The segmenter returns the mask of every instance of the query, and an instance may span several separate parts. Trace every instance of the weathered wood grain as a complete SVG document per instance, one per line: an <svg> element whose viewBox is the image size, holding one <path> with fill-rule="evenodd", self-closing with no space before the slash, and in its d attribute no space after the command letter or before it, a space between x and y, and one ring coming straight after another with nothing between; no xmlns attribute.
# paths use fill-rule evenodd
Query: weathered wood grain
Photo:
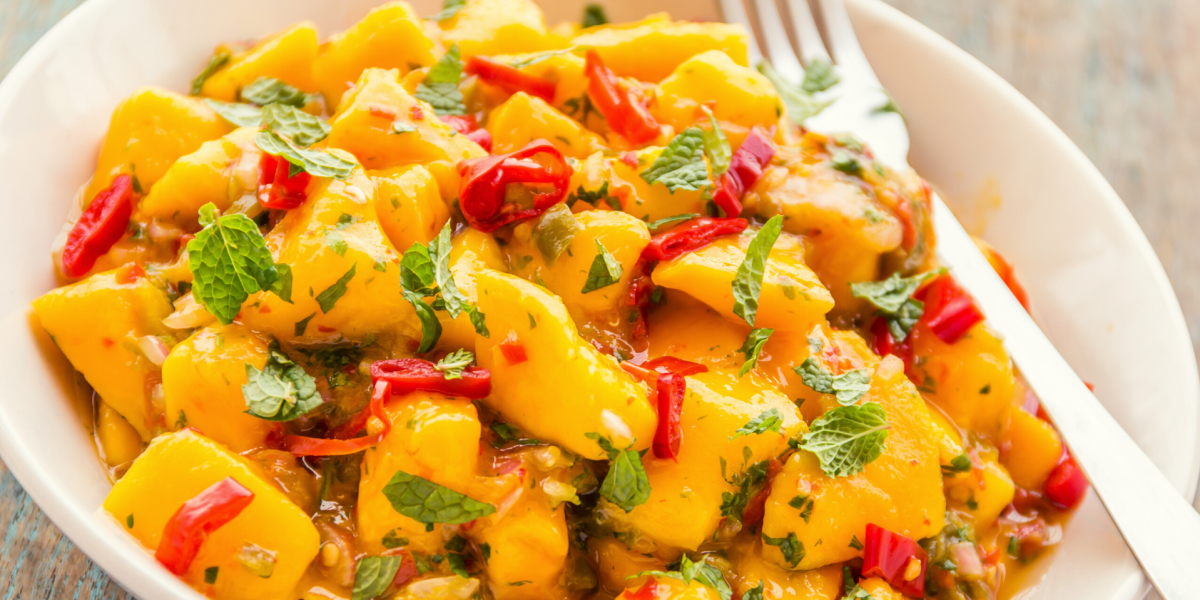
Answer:
<svg viewBox="0 0 1200 600"><path fill-rule="evenodd" d="M1200 200L1196 200L1195 180L1200 171L1200 11L1200 2L1189 0L885 0L970 52L1014 85L1048 115L1080 146L1114 186L1146 233L1167 270L1184 310L1193 342L1200 347ZM36 507L4 467L0 468L0 600L58 598L126 598L130 596L87 560ZM31 44L82 0L0 0L0 76L5 75Z"/></svg>

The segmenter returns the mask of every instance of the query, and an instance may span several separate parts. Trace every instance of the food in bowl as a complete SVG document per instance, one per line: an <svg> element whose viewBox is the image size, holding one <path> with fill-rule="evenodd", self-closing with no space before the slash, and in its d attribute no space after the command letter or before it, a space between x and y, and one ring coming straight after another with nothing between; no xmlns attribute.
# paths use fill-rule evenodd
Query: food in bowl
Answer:
<svg viewBox="0 0 1200 600"><path fill-rule="evenodd" d="M913 174L888 169L851 136L818 134L797 125L819 108L837 73L812 67L801 87L747 66L747 36L735 26L651 18L613 26L592 6L583 23L547 28L536 4L518 0L469 0L423 20L403 1L385 5L322 44L313 25L303 22L251 45L220 45L187 94L143 87L116 108L92 180L84 184L54 255L65 284L33 303L40 323L94 391L96 441L115 483L103 509L167 569L213 598L808 598L993 597L1018 585L1021 567L1054 545L1087 484L971 299L935 261L928 186ZM1023 298L1007 262L985 247L998 270Z"/></svg>

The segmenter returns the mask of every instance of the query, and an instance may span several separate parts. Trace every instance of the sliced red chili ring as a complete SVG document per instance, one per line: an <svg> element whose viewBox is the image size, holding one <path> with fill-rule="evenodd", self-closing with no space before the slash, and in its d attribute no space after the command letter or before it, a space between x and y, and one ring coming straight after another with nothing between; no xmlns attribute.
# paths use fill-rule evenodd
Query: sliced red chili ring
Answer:
<svg viewBox="0 0 1200 600"><path fill-rule="evenodd" d="M254 500L254 494L244 486L231 477L226 477L185 502L172 516L164 527L160 541L155 552L155 558L169 570L177 575L186 573L209 535L235 518Z"/></svg>
<svg viewBox="0 0 1200 600"><path fill-rule="evenodd" d="M375 434L351 439L330 439L291 435L283 435L279 443L279 448L298 456L339 456L357 453L377 445L390 432L391 422L383 407L392 395L393 387L389 381L381 380L375 382L372 398L368 409L371 415L382 421L382 430Z"/></svg>
<svg viewBox="0 0 1200 600"><path fill-rule="evenodd" d="M478 76L481 80L498 87L510 93L524 92L550 103L554 102L556 83L539 78L506 64L481 56L470 56L464 66L464 73Z"/></svg>
<svg viewBox="0 0 1200 600"><path fill-rule="evenodd" d="M458 171L462 178L459 205L469 224L480 231L489 232L513 222L538 216L565 198L573 170L559 150L547 140L537 140L512 153L464 160L458 164ZM527 185L528 202L509 201L510 186Z"/></svg>
<svg viewBox="0 0 1200 600"><path fill-rule="evenodd" d="M377 361L371 365L371 376L374 381L388 381L392 386L392 394L402 395L415 391L427 391L468 398L473 400L485 398L491 391L490 371L481 367L471 366L464 369L460 378L446 379L444 373L436 368L435 364L427 360L408 358Z"/></svg>
<svg viewBox="0 0 1200 600"><path fill-rule="evenodd" d="M592 102L614 131L634 144L640 145L660 136L660 127L641 99L636 97L632 90L622 86L616 76L605 64L597 51L591 48L586 55L585 73L588 78L588 94Z"/></svg>
<svg viewBox="0 0 1200 600"><path fill-rule="evenodd" d="M739 218L719 219L708 217L700 217L689 221L671 230L653 237L642 253L641 260L645 262L665 261L675 258L685 253L702 248L710 244L718 237L740 233L748 227L748 221Z"/></svg>
<svg viewBox="0 0 1200 600"><path fill-rule="evenodd" d="M754 126L737 151L733 154L729 168L722 176L712 198L714 203L724 211L726 217L738 217L742 211L741 199L745 192L754 186L761 177L764 169L777 152L767 132L758 126Z"/></svg>
<svg viewBox="0 0 1200 600"><path fill-rule="evenodd" d="M110 186L96 195L85 209L69 233L61 255L62 272L71 278L81 277L93 268L98 258L108 252L127 230L133 208L132 178L123 173L114 178Z"/></svg>

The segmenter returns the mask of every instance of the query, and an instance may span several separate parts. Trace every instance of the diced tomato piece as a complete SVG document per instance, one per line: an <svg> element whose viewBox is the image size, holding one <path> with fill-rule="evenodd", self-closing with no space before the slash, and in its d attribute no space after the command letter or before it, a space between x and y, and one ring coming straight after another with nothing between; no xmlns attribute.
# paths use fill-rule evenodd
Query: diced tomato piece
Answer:
<svg viewBox="0 0 1200 600"><path fill-rule="evenodd" d="M1044 485L1045 497L1052 505L1061 510L1070 510L1078 506L1086 495L1088 484L1086 477L1071 454L1067 452L1059 463L1051 472Z"/></svg>
<svg viewBox="0 0 1200 600"><path fill-rule="evenodd" d="M916 297L925 302L924 311L921 319L937 337L947 344L954 344L973 326L983 320L983 315L970 295L958 285L955 279L949 274L943 274L916 294Z"/></svg>
<svg viewBox="0 0 1200 600"><path fill-rule="evenodd" d="M723 174L712 196L713 201L724 213L726 217L739 217L742 211L741 199L745 192L754 186L762 174L764 169L777 152L767 133L760 126L754 126L737 151L733 154L728 171Z"/></svg>

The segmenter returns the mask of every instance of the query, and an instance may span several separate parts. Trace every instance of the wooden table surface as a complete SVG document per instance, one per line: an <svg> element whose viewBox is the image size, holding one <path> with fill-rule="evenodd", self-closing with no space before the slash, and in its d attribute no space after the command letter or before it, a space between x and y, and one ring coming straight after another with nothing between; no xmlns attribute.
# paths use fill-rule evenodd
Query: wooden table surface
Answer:
<svg viewBox="0 0 1200 600"><path fill-rule="evenodd" d="M1194 345L1200 338L1200 202L1193 187L1200 170L1200 3L1196 0L886 0L971 53L1026 95L1078 144L1120 194L1152 243L1178 294ZM57 598L126 598L131 597L97 568L43 515L9 473L0 464L0 600ZM0 76L5 75L33 42L82 0L0 0Z"/></svg>

